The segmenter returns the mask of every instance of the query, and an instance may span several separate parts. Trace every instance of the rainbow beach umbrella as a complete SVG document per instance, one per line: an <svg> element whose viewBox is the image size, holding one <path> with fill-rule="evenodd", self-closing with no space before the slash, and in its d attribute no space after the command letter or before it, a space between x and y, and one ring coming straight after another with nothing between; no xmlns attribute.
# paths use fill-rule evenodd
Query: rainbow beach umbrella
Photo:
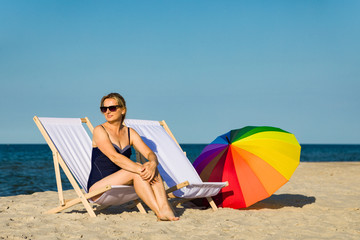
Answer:
<svg viewBox="0 0 360 240"><path fill-rule="evenodd" d="M228 181L229 185L223 188L219 194L213 198L217 205L221 207L228 207L236 209L247 207L270 196L289 180L300 162L300 152L301 148L294 135L279 128L271 127L257 127L249 126L239 129L233 130L216 138L214 141L204 148L202 152L193 164L203 181L210 182L221 182Z"/></svg>

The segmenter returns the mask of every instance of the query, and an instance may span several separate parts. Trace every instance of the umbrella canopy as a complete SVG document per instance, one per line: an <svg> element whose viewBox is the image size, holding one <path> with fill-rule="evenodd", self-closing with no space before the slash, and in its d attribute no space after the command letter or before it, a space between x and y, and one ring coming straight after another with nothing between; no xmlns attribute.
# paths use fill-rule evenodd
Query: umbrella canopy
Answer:
<svg viewBox="0 0 360 240"><path fill-rule="evenodd" d="M271 127L255 127L249 126L239 129L233 130L216 138L212 143L205 147L202 152L193 164L203 181L214 182L221 182L228 181L229 185L223 188L219 194L214 199L218 206L238 209L247 207L270 196L284 184L288 181L299 164L301 148L294 135L279 128Z"/></svg>

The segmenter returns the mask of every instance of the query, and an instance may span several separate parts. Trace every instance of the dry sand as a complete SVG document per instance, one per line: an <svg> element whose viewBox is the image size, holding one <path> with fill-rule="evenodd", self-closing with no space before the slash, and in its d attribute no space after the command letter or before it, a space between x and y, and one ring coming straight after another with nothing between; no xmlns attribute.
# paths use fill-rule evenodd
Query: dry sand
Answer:
<svg viewBox="0 0 360 240"><path fill-rule="evenodd" d="M172 238L181 239L360 239L360 162L345 162L341 163L301 163L289 182L285 185L272 196L246 209L239 210L229 209L219 209L216 213L210 209L202 210L185 207L176 209L181 220L177 222L157 222L155 217L151 212L146 215L140 213L136 210L129 210L124 207L114 207L98 212L97 218L91 218L80 204L64 212L51 215L41 213L57 205L57 192L45 192L0 198L0 239L155 239L159 240ZM74 191L66 191L66 195L73 195Z"/></svg>

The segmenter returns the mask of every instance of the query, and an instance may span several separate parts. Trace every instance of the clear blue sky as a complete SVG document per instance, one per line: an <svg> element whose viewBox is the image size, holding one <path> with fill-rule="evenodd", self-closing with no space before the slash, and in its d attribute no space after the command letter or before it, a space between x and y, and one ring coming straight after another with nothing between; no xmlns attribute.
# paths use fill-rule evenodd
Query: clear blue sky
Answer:
<svg viewBox="0 0 360 240"><path fill-rule="evenodd" d="M160 120L165 119L180 143L209 143L217 136L230 130L250 125L265 125L279 127L295 134L300 143L360 143L360 1L216 1L206 0L188 1L34 1L0 0L0 106L1 110L0 127L0 143L45 143L32 119L34 115L52 117L89 117L95 125L102 123L103 118L98 109L100 98L110 92L120 92L128 102L128 118Z"/></svg>

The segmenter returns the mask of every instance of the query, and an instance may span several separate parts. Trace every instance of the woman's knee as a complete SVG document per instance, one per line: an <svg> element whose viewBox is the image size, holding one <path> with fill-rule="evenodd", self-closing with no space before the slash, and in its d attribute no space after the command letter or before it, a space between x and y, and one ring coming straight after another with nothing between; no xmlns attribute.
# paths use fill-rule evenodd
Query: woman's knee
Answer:
<svg viewBox="0 0 360 240"><path fill-rule="evenodd" d="M139 174L133 173L133 179L136 180L142 180L142 178Z"/></svg>
<svg viewBox="0 0 360 240"><path fill-rule="evenodd" d="M140 178L141 178L139 174L127 171L126 170L126 174L128 178L132 180L136 180Z"/></svg>

